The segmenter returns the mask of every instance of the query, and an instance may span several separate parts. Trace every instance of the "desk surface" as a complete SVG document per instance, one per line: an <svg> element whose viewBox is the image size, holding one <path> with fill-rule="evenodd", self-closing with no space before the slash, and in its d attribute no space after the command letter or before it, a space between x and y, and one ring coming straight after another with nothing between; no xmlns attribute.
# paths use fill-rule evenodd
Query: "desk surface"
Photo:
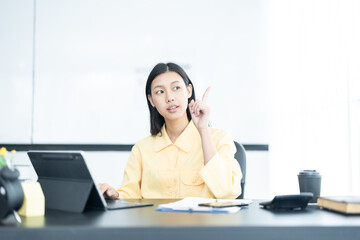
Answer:
<svg viewBox="0 0 360 240"><path fill-rule="evenodd" d="M28 218L22 218L23 222L21 226L11 225L0 225L0 233L1 239L38 239L64 239L69 240L74 239L78 240L83 239L162 239L219 239L223 238L230 239L348 239L360 239L360 216L347 216L319 209L315 206L309 206L305 211L291 212L276 212L263 209L259 206L258 201L233 214L190 213L160 212L155 210L157 204L171 202L168 200L141 200L145 202L151 202L156 204L152 207L107 211L87 211L81 214L50 210L46 210L46 217Z"/></svg>

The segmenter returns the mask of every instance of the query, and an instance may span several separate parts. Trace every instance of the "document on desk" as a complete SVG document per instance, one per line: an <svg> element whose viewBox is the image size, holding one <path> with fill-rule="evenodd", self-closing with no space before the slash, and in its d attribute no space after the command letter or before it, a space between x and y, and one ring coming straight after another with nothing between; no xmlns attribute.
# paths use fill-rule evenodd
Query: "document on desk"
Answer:
<svg viewBox="0 0 360 240"><path fill-rule="evenodd" d="M247 205L252 203L252 200L234 199L214 199L195 197L188 197L178 201L167 204L160 204L156 209L157 211L184 212L190 212L213 213L234 213L240 210L242 208L237 206L229 207L220 207L222 208L215 207L199 206L199 204L210 203L222 203L220 202L227 203L232 202L235 204L243 204Z"/></svg>

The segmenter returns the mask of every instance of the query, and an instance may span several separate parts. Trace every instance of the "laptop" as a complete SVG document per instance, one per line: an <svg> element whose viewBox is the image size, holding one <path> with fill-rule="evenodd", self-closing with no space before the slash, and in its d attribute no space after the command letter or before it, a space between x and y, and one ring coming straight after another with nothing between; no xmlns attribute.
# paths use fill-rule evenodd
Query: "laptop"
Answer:
<svg viewBox="0 0 360 240"><path fill-rule="evenodd" d="M86 209L111 210L150 206L154 204L144 203L139 200L105 200L99 189L95 183L86 162L82 151L29 151L28 155L33 166L38 176L38 180L42 188L45 198L45 207L49 209L53 209L74 212L82 212Z"/></svg>

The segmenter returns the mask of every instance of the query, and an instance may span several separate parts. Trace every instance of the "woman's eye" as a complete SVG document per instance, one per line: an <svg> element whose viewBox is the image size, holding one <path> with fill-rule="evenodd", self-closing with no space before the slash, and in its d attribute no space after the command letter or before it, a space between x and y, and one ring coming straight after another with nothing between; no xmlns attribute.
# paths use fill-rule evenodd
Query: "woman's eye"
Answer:
<svg viewBox="0 0 360 240"><path fill-rule="evenodd" d="M176 90L181 89L179 88L181 87L177 86L172 89Z"/></svg>
<svg viewBox="0 0 360 240"><path fill-rule="evenodd" d="M155 92L157 93L155 94L159 94L163 93L163 90L159 90Z"/></svg>

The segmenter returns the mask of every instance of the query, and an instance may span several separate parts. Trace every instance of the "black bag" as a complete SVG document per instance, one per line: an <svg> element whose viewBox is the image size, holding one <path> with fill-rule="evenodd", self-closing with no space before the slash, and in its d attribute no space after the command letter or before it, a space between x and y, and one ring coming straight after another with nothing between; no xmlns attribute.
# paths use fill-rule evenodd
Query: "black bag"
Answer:
<svg viewBox="0 0 360 240"><path fill-rule="evenodd" d="M18 179L19 175L19 171L17 169L13 169L8 167L0 168L0 220L5 218L11 213L15 210L15 211L19 210L23 203L24 199L24 195L22 187L20 182Z"/></svg>

